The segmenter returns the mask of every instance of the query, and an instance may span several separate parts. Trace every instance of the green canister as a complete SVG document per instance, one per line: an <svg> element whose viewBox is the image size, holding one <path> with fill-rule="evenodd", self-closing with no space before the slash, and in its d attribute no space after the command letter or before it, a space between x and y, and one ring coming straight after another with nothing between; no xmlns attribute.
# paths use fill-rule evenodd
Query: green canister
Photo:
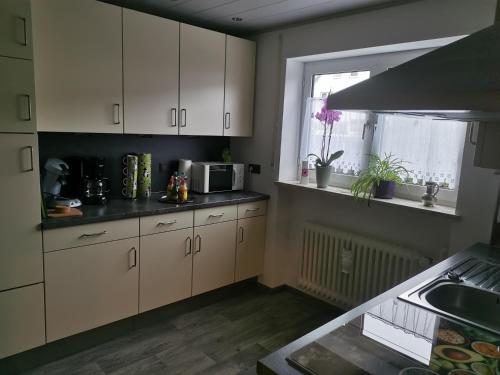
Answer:
<svg viewBox="0 0 500 375"><path fill-rule="evenodd" d="M152 155L149 153L138 154L138 161L139 165L138 170L138 189L137 194L139 198L149 198L151 195L151 169Z"/></svg>

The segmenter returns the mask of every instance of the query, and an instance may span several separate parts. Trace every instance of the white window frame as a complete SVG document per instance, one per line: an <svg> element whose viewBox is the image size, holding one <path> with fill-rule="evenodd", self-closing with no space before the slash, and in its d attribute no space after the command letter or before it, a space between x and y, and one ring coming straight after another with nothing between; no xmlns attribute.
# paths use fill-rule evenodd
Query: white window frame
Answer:
<svg viewBox="0 0 500 375"><path fill-rule="evenodd" d="M303 97L302 104L301 117L303 120L306 109L306 102L312 91L313 76L319 74L330 74L360 71L370 71L370 78L389 69L424 53L431 49L420 49L416 50L412 50L378 54L318 61L308 62L304 66ZM426 190L425 186L421 186L410 184L403 184L396 187L395 196L401 198L415 201L419 201ZM460 168L459 166L456 178L457 184L454 190L444 189L440 189L439 196L439 204L446 206L455 207L457 199L460 180ZM332 173L330 185L341 188L350 189L353 183L357 180L357 176L351 176ZM375 128L375 120L368 127L366 137L373 140ZM309 170L310 182L316 183L316 174L314 169ZM458 165L461 166L463 149L458 161Z"/></svg>

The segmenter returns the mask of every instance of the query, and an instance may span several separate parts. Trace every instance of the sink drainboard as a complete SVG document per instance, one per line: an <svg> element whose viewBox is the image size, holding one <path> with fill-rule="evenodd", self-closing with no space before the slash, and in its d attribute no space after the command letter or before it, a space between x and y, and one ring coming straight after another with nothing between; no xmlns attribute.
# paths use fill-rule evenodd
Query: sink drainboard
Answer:
<svg viewBox="0 0 500 375"><path fill-rule="evenodd" d="M449 274L454 273L461 280L469 283L482 289L485 289L494 292L500 292L500 265L473 258L472 258L459 265L449 271Z"/></svg>

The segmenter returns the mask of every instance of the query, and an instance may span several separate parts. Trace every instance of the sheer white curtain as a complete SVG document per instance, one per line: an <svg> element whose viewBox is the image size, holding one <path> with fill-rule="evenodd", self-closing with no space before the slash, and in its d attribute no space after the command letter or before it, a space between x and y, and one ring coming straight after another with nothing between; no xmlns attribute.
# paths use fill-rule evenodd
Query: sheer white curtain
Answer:
<svg viewBox="0 0 500 375"><path fill-rule="evenodd" d="M372 152L382 155L390 154L405 161L405 166L411 173L409 183L421 185L428 181L438 182L443 188L455 189L459 172L460 162L467 128L467 124L463 122L446 120L436 120L431 118L399 115L378 115L375 135Z"/></svg>
<svg viewBox="0 0 500 375"><path fill-rule="evenodd" d="M339 122L334 123L330 148L330 154L340 150L344 150L344 155L333 163L335 173L352 175L356 175L366 166L367 156L370 145L367 135L363 140L363 132L366 124L369 120L369 114L362 112L351 112L343 111ZM301 160L305 160L308 154L312 153L320 155L324 128L324 124L315 118L315 114L320 111L324 103L322 98L308 98L306 104L301 139L300 156ZM315 157L310 157L310 168L314 165Z"/></svg>

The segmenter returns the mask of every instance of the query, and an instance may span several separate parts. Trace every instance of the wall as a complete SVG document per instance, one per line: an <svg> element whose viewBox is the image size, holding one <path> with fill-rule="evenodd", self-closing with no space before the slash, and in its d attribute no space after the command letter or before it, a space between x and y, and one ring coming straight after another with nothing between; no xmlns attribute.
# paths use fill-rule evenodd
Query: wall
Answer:
<svg viewBox="0 0 500 375"><path fill-rule="evenodd" d="M370 208L348 199L330 196L313 192L306 193L284 188L278 188L274 183L278 178L280 159L284 83L286 59L296 57L454 36L472 33L493 23L496 0L423 0L368 12L333 18L314 23L257 35L257 66L254 123L255 135L250 139L232 139L231 144L235 160L262 164L262 172L247 179L248 188L270 194L272 198L269 212L265 271L260 281L272 287L285 283L295 285L298 263L298 255L302 222L310 220L367 234L386 240L395 242L417 249L424 254L436 258L447 249L455 251L477 241L488 242L499 183L492 171L472 167L473 146L467 145L463 155L462 182L458 205L464 217L459 220L440 219L429 215L414 213L404 209L378 206Z"/></svg>
<svg viewBox="0 0 500 375"><path fill-rule="evenodd" d="M222 151L225 147L229 147L229 138L219 137L159 136L161 135L149 136L114 134L85 134L63 133L47 133L39 132L40 170L43 171L43 166L48 157L53 157L63 159L74 156L83 157L104 157L106 161L105 172L111 183L112 196L121 196L121 159L124 154L131 153L152 153L152 191L165 191L168 177L178 168L178 159L191 159L195 161L218 161L222 159ZM160 169L160 163L165 165L165 169Z"/></svg>

